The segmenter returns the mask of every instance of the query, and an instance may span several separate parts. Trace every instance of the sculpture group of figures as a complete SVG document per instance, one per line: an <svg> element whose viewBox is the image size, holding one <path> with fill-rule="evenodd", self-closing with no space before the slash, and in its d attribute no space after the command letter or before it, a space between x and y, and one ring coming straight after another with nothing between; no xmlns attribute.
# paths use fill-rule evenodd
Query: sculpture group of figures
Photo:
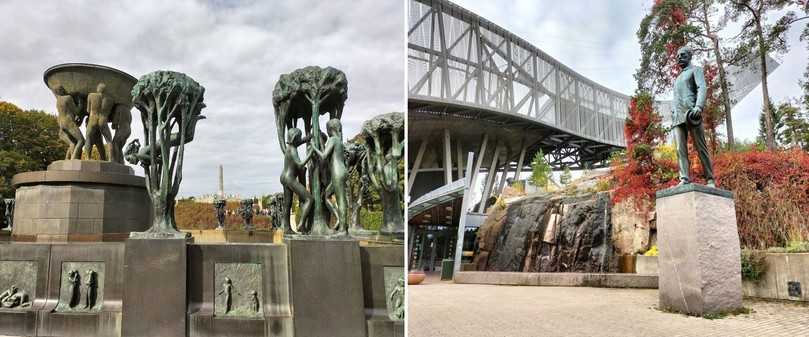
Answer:
<svg viewBox="0 0 809 337"><path fill-rule="evenodd" d="M88 269L82 277L79 271L74 269L69 271L67 274L68 287L70 296L69 295L68 307L72 310L91 310L95 307L98 293L98 275L96 271Z"/></svg>
<svg viewBox="0 0 809 337"><path fill-rule="evenodd" d="M14 211L15 199L6 198L8 199L0 199L0 230L11 230L13 223L13 215Z"/></svg>
<svg viewBox="0 0 809 337"><path fill-rule="evenodd" d="M220 290L215 296L223 296L222 302L224 305L224 313L227 314L234 310L233 302L234 298L233 296L236 295L242 296L241 293L234 289L233 282L229 277L225 277ZM259 313L261 305L257 290L252 290L243 295L247 296L248 309L253 313Z"/></svg>
<svg viewBox="0 0 809 337"><path fill-rule="evenodd" d="M28 294L24 291L20 289L15 285L12 285L0 295L0 308L25 308L30 307L32 303Z"/></svg>
<svg viewBox="0 0 809 337"><path fill-rule="evenodd" d="M284 165L280 180L284 188L281 226L286 234L305 234L317 236L342 235L349 233L349 182L350 164L361 165L376 188L387 195L382 197L385 214L398 212L398 226L403 227L402 206L393 200L401 200L401 187L393 199L388 191L398 188L398 164L401 159L404 122L400 113L401 127L395 131L391 123L368 124L366 145L361 154L343 141L341 117L347 95L347 81L344 73L334 68L306 67L281 76L273 91L273 100L279 144L284 155ZM298 199L300 208L296 215L297 223L289 222L294 197ZM326 134L321 131L320 115L329 114L325 124ZM396 180L396 187L388 188L389 177ZM304 130L297 128L299 119L303 120ZM298 149L303 145L306 153L301 157ZM394 227L384 226L394 233ZM390 171L392 166L395 172Z"/></svg>
<svg viewBox="0 0 809 337"><path fill-rule="evenodd" d="M240 205L238 209L238 213L242 218L245 230L253 230L252 220L255 213L254 209L255 199L244 199L240 201ZM216 198L213 203L217 220L217 229L224 229L226 214L226 200L220 198Z"/></svg>
<svg viewBox="0 0 809 337"><path fill-rule="evenodd" d="M357 227L358 207L348 199L358 199L351 191L368 191L348 184L349 174L361 169L362 185L374 187L380 194L384 211L382 232L404 236L402 190L399 181L399 164L402 158L404 122L403 114L395 113L376 117L363 125L363 146L349 145L343 141L341 118L347 95L347 81L344 72L331 67L306 67L281 76L273 91L273 99L279 143L285 159L281 180L284 190L283 195L273 198L273 224L279 223L286 234L305 234L323 236L349 233L349 222ZM131 233L132 238L184 238L188 235L177 230L174 211L182 175L184 146L194 139L197 122L205 118L202 114L205 88L185 74L171 71L156 71L143 76L132 85L130 92L123 91L117 83L113 94L107 95L107 85L99 80L93 92L69 92L56 81L46 81L56 97L59 116L60 137L70 145L65 159L81 159L82 153L97 149L101 158L143 166L146 186L153 208L153 222L150 229L142 233ZM144 140L134 139L122 150L130 133L131 107L139 109L144 132ZM252 226L252 207L241 206L240 212L247 228ZM296 215L297 224L290 224L291 209L295 198L301 207ZM219 227L224 226L224 207L216 205ZM320 117L327 114L324 133ZM86 124L86 135L81 134L81 124ZM301 157L298 149L303 146L306 153ZM298 128L299 120L303 120L303 129ZM116 132L112 136L108 123Z"/></svg>
<svg viewBox="0 0 809 337"><path fill-rule="evenodd" d="M94 147L98 151L99 159L122 163L124 159L122 149L131 132L130 126L131 120L131 106L125 103L116 102L113 97L106 93L106 84L102 82L97 84L95 92L84 94L67 92L63 86L57 86L53 89L53 93L56 97L58 116L59 136L68 146L64 159L81 159L83 151L89 159ZM85 124L86 134L82 134L80 127ZM114 135L109 129L115 130Z"/></svg>
<svg viewBox="0 0 809 337"><path fill-rule="evenodd" d="M253 204L254 206L254 199L244 199L240 201L239 213L243 220L244 225L244 229L249 231L253 229L252 221L254 213Z"/></svg>

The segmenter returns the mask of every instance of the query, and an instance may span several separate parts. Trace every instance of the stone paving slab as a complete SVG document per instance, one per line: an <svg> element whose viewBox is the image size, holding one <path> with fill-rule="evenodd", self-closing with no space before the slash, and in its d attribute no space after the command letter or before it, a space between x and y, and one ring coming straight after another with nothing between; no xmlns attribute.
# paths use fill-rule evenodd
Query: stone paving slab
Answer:
<svg viewBox="0 0 809 337"><path fill-rule="evenodd" d="M423 285L408 286L408 336L415 337L440 336L444 337L461 336L465 337L576 336L783 336L809 336L809 306L791 303L762 301L746 299L743 305L754 310L753 313L712 320L658 311L658 291L650 289L621 289L574 287L527 287L429 282Z"/></svg>

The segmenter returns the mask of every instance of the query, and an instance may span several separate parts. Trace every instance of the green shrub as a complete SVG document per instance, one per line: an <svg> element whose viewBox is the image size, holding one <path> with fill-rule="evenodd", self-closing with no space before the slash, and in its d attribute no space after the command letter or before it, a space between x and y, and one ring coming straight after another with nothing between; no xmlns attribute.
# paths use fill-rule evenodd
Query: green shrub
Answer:
<svg viewBox="0 0 809 337"><path fill-rule="evenodd" d="M766 272L765 253L760 251L746 250L746 249L741 252L741 271L743 280L756 282L759 281Z"/></svg>
<svg viewBox="0 0 809 337"><path fill-rule="evenodd" d="M383 211L370 211L363 207L360 211L360 222L363 228L370 230L378 230L381 228L383 215Z"/></svg>

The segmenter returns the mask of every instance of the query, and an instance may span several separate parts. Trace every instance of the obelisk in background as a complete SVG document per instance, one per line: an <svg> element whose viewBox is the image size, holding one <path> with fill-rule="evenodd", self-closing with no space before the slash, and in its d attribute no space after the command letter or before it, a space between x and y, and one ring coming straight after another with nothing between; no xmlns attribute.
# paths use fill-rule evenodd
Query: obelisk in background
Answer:
<svg viewBox="0 0 809 337"><path fill-rule="evenodd" d="M223 165L220 164L219 167L219 186L218 193L220 198L224 199L224 191L223 172Z"/></svg>

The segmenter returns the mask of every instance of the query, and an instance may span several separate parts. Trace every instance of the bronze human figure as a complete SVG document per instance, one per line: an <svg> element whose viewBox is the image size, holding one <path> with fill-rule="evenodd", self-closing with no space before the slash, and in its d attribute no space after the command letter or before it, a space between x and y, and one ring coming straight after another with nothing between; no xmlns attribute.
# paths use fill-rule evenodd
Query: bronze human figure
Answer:
<svg viewBox="0 0 809 337"><path fill-rule="evenodd" d="M337 220L335 228L338 232L342 232L347 231L348 227L347 223L348 219L347 184L347 179L348 173L345 162L345 150L342 138L342 127L339 119L332 119L327 122L328 137L323 152L314 147L314 152L318 155L321 160L328 160L328 167L330 174L330 179L323 196L326 201L326 205ZM336 205L330 201L331 195L335 195Z"/></svg>
<svg viewBox="0 0 809 337"><path fill-rule="evenodd" d="M11 285L9 289L8 289L0 295L0 308L16 308L18 307L23 308L31 306L30 298L26 292L21 290L15 285Z"/></svg>
<svg viewBox="0 0 809 337"><path fill-rule="evenodd" d="M90 309L94 307L96 302L97 294L98 281L97 280L97 273L93 270L87 270L85 275L86 281L85 280L84 299L84 309Z"/></svg>
<svg viewBox="0 0 809 337"><path fill-rule="evenodd" d="M110 150L110 160L120 164L124 164L124 159L123 148L125 145L126 141L131 134L131 123L132 119L131 110L132 107L128 105L119 104L115 106L112 121L112 129L116 131L113 137Z"/></svg>
<svg viewBox="0 0 809 337"><path fill-rule="evenodd" d="M240 201L240 205L239 212L244 222L244 229L249 231L253 229L252 222L254 212L253 207L253 199L245 199Z"/></svg>
<svg viewBox="0 0 809 337"><path fill-rule="evenodd" d="M258 294L257 291L253 290L249 292L249 298L250 308L253 312L258 313L260 309L260 302L258 298Z"/></svg>
<svg viewBox="0 0 809 337"><path fill-rule="evenodd" d="M404 297L405 293L404 276L403 274L399 279L397 279L396 283L388 296L388 300L390 304L389 313L389 317L393 320L403 320L405 315Z"/></svg>
<svg viewBox="0 0 809 337"><path fill-rule="evenodd" d="M112 113L114 102L105 92L106 86L104 83L99 83L97 87L97 92L87 94L87 104L89 115L86 132L87 141L85 151L89 157L94 146L98 151L100 160L107 160L108 156L104 141L108 143L112 143L112 136L108 126L110 114Z"/></svg>
<svg viewBox="0 0 809 337"><path fill-rule="evenodd" d="M68 304L69 307L72 308L76 307L81 301L81 293L80 289L81 285L81 276L77 270L72 270L68 272L68 280L70 291L70 300Z"/></svg>
<svg viewBox="0 0 809 337"><path fill-rule="evenodd" d="M53 91L57 101L56 105L58 114L57 120L59 127L59 137L69 146L64 159L81 159L82 151L85 144L85 139L79 127L82 124L83 116L79 107L74 100L72 96L68 94L62 86L57 86Z"/></svg>
<svg viewBox="0 0 809 337"><path fill-rule="evenodd" d="M225 215L225 211L226 201L223 199L218 198L214 201L214 205L216 214L217 221L217 225L216 229L220 230L224 229Z"/></svg>
<svg viewBox="0 0 809 337"><path fill-rule="evenodd" d="M313 204L312 195L299 180L299 177L306 173L305 165L312 157L313 151L310 149L302 161L299 159L297 147L309 141L303 138L301 129L293 128L288 131L285 153L284 168L280 179L284 189L284 197L285 209L289 210L292 208L293 194L297 195L300 203L300 212L296 215L298 218L297 231L302 232L303 225L307 223L307 218L309 215ZM286 216L282 217L282 225L286 232L290 227L289 211Z"/></svg>
<svg viewBox="0 0 809 337"><path fill-rule="evenodd" d="M217 296L224 295L225 297L224 302L225 308L224 312L227 314L233 309L232 306L233 287L231 279L229 277L225 277L222 285L222 289L217 294ZM241 293L235 292L239 295Z"/></svg>
<svg viewBox="0 0 809 337"><path fill-rule="evenodd" d="M707 93L707 86L702 68L691 63L693 54L690 48L682 47L677 51L678 63L682 70L674 82L672 112L672 124L678 151L679 175L680 185L688 184L692 181L689 175L688 141L688 134L690 133L701 163L708 186L715 187L712 164L705 139L701 113L705 105Z"/></svg>

